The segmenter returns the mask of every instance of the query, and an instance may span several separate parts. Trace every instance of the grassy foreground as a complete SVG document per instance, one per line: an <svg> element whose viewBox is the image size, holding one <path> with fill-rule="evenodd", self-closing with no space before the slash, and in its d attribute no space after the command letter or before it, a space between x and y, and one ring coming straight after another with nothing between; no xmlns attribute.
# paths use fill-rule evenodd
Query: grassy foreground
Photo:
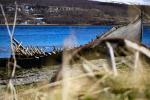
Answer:
<svg viewBox="0 0 150 100"><path fill-rule="evenodd" d="M113 68L112 70L108 62L104 59L94 60L88 61L84 59L82 63L83 64L65 65L63 66L64 70L62 71L64 71L61 77L63 77L62 80L58 80L54 83L50 83L47 81L25 85L20 86L16 86L13 91L13 89L2 88L0 94L0 99L3 100L13 100L14 98L18 100L149 100L150 98L150 77L149 75L150 71L149 64L143 60L139 60L137 65L134 64L134 56L129 56L131 57L121 58L116 58L116 62L117 72L115 75ZM103 66L101 67L98 66Z"/></svg>
<svg viewBox="0 0 150 100"><path fill-rule="evenodd" d="M150 100L150 75L149 77L150 70L150 49L127 40L122 40L124 43L123 47L118 46L117 50L113 49L111 44L108 42L106 42L106 47L104 47L108 49L108 59L104 59L100 58L101 59L87 60L83 55L82 57L81 52L75 54L78 59L77 63L70 63L70 61L74 55L72 55L72 52L64 52L63 57L63 61L60 68L56 74L56 78L53 79L53 82L47 81L47 80L36 83L25 85L14 86L10 80L7 87L2 87L1 85L0 92L0 100ZM96 55L100 53L98 50L93 52L87 52L92 55L92 54ZM114 55L124 54L127 56L116 56ZM82 49L82 53L83 52L86 51L85 49ZM118 53L118 49L120 52L122 53Z"/></svg>

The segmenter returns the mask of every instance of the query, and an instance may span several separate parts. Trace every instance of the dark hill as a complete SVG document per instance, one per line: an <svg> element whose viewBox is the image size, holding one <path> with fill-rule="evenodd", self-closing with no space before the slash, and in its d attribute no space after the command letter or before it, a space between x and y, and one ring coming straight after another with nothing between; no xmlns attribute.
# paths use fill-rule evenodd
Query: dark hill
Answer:
<svg viewBox="0 0 150 100"><path fill-rule="evenodd" d="M30 4L34 6L38 9L39 6L44 7L52 6L61 7L71 7L82 8L81 11L77 12L74 11L70 12L60 12L62 13L61 17L63 17L65 14L65 18L67 16L70 18L74 18L76 16L80 16L81 19L78 20L80 20L84 18L84 20L86 20L85 18L87 17L91 19L90 22L94 20L94 22L100 22L104 23L100 20L106 19L104 20L110 19L116 22L118 19L120 24L120 21L125 22L127 22L136 16L139 12L136 8L135 6L130 6L122 4L108 3L99 2L86 0L4 0L0 0L0 3L7 6L10 5L14 4L15 1L17 1L18 4ZM45 15L46 19L48 15L50 17L52 16L45 11L47 10L41 11L43 10L39 9L38 13ZM144 11L149 15L150 15L149 9L150 7L146 6L148 7L144 7ZM92 12L93 9L95 11L94 14L90 13ZM95 20L95 14L97 15ZM99 11L96 13L96 12L98 9ZM102 19L97 19L99 18L101 18ZM52 17L54 18L53 15ZM89 9L89 13L88 11ZM26 18L28 18L27 16ZM68 20L70 20L69 18ZM98 14L99 13L101 14ZM104 22L105 24L105 21Z"/></svg>
<svg viewBox="0 0 150 100"><path fill-rule="evenodd" d="M6 4L7 5L15 2L16 1L17 1L17 3L21 4L23 3L27 3L35 5L46 6L61 6L74 7L78 7L87 9L91 9L89 8L93 9L96 8L94 9L99 9L106 13L107 14L109 14L114 15L118 13L120 15L127 15L126 12L127 14L126 10L127 12L128 7L127 5L119 4L105 3L93 1L86 0L0 0L0 1L2 4Z"/></svg>

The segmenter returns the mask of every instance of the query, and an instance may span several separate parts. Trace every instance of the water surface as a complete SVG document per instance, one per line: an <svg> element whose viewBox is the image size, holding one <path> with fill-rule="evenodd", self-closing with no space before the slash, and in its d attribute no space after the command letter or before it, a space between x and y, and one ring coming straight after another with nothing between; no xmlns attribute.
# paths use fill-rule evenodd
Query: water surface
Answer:
<svg viewBox="0 0 150 100"><path fill-rule="evenodd" d="M15 34L14 35L17 40L22 42L21 43L25 46L28 46L33 45L31 46L47 47L49 50L49 47L54 46L62 46L64 45L64 41L66 40L65 44L67 44L72 45L73 44L77 45L81 45L86 43L90 41L96 37L96 36L101 34L109 30L113 26L16 26ZM10 50L9 45L10 41L9 40L9 36L7 30L5 26L0 26L0 57L9 57L10 55ZM146 26L145 28L144 26L144 31L143 38L142 42L146 45L150 46L150 27ZM68 38L70 38L70 41L69 42ZM70 42L71 41L73 43L69 44Z"/></svg>

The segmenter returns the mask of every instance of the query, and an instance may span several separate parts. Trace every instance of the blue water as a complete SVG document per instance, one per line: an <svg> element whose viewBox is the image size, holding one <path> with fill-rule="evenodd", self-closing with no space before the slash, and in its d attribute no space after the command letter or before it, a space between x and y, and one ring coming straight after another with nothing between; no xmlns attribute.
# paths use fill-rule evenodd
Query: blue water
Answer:
<svg viewBox="0 0 150 100"><path fill-rule="evenodd" d="M95 38L96 36L101 34L105 32L110 29L111 29L111 26L17 26L15 32L14 37L19 41L21 41L24 46L30 46L28 45L43 47L57 46L61 46L64 44L64 40L65 40L70 37L74 37L73 38L71 41L77 45L81 45L86 43ZM9 40L9 36L7 30L5 26L0 26L0 57L9 57L10 55ZM142 42L147 45L150 46L150 27L144 27L143 41ZM65 43L68 44L69 40Z"/></svg>
<svg viewBox="0 0 150 100"><path fill-rule="evenodd" d="M150 26L145 26L143 29L143 34L142 43L149 47L150 47Z"/></svg>

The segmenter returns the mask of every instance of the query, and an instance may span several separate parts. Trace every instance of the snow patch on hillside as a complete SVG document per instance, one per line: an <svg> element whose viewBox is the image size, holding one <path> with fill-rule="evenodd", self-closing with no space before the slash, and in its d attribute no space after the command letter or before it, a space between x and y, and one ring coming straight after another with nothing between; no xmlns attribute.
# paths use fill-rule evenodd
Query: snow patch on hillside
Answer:
<svg viewBox="0 0 150 100"><path fill-rule="evenodd" d="M98 1L103 2L116 3L122 4L135 5L150 5L150 1L148 0L89 0L92 1Z"/></svg>

